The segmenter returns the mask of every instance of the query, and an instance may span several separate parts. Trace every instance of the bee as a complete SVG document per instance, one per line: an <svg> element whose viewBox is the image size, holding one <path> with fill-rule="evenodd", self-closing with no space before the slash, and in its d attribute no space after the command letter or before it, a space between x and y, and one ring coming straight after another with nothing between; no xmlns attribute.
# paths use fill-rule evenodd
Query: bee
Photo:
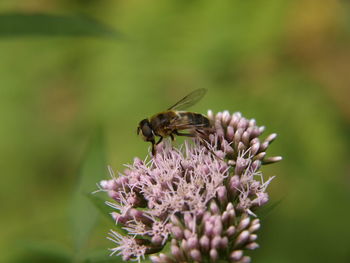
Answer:
<svg viewBox="0 0 350 263"><path fill-rule="evenodd" d="M153 156L156 154L155 145L159 144L164 138L170 136L173 141L175 139L173 135L182 136L194 137L203 133L204 130L210 127L210 122L208 118L201 114L192 112L182 111L198 102L206 93L207 89L197 89L192 92L183 98L165 111L154 115L151 118L140 121L137 130L137 134L140 134L144 141L152 142L152 152ZM178 131L188 130L188 133L182 133ZM159 140L155 143L155 137L158 136Z"/></svg>

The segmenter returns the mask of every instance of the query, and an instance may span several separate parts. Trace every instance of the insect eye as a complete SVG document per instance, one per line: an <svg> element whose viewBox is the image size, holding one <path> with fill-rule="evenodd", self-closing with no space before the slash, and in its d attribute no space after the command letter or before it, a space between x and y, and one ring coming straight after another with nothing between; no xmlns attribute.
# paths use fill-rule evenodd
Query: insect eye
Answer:
<svg viewBox="0 0 350 263"><path fill-rule="evenodd" d="M154 139L154 135L150 124L148 120L146 119L145 119L140 122L137 130L138 134L140 134L145 141L150 141Z"/></svg>
<svg viewBox="0 0 350 263"><path fill-rule="evenodd" d="M142 134L147 138L152 137L153 135L151 128L150 129L149 124L148 126L147 124L143 126L142 129Z"/></svg>

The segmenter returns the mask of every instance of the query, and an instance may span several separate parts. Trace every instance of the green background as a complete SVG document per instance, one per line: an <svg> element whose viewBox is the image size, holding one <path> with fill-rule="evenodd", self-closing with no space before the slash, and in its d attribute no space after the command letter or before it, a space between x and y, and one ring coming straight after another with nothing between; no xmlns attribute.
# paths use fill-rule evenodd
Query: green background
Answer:
<svg viewBox="0 0 350 263"><path fill-rule="evenodd" d="M105 237L114 224L92 206L87 196L96 189L96 182L109 177L105 165L109 164L117 171L123 171L123 163L130 163L136 155L144 159L149 146L135 135L138 121L166 108L191 91L198 88L208 88L207 96L191 110L204 113L209 109L216 111L240 111L246 118L255 118L259 124L268 127L265 136L275 131L279 136L269 149L269 155L283 155L283 162L262 168L266 177L276 175L269 189L272 202L280 202L273 210L263 215L258 241L261 247L252 253L253 262L270 263L309 262L350 262L350 206L350 136L350 5L348 1L322 0L240 0L186 0L169 1L165 0L51 0L2 0L0 4L0 154L1 180L0 203L1 209L0 262L102 262L119 259L105 256L112 245Z"/></svg>

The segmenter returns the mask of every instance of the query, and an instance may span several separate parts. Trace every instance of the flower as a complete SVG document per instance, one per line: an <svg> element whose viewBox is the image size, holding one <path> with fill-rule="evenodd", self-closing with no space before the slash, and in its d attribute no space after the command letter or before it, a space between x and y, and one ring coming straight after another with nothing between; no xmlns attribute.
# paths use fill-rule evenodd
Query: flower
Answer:
<svg viewBox="0 0 350 263"><path fill-rule="evenodd" d="M233 262L250 262L250 257L244 255L244 251L258 248L256 231L260 228L260 222L255 211L268 202L269 198L266 190L273 177L265 181L260 168L262 164L279 162L281 157L266 157L266 151L270 143L276 138L276 134L269 135L263 142L259 138L265 128L257 126L255 120L248 120L239 113L230 115L228 111L220 112L215 115L209 110L208 116L213 128L202 133L191 143L187 141L179 148L174 148L169 141L157 145L157 154L149 160L134 159L133 164L127 165L127 169L116 177L111 170L112 179L100 181L100 189L107 192L112 201L106 203L116 210L111 214L116 223L126 231L124 235L111 230L109 239L116 243L116 247L111 249L112 255L116 253L126 260L141 261L146 255L151 254L150 258L154 263L171 262L194 262L227 260ZM163 250L166 244L170 244L170 251Z"/></svg>

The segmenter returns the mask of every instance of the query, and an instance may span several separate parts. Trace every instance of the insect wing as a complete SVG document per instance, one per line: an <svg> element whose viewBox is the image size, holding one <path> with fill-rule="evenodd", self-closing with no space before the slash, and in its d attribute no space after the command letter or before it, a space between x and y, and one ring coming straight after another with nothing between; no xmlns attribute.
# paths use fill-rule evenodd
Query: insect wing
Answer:
<svg viewBox="0 0 350 263"><path fill-rule="evenodd" d="M190 129L200 129L209 128L204 124L200 124L184 123L177 123L179 124L174 123L169 126L173 129L181 130Z"/></svg>
<svg viewBox="0 0 350 263"><path fill-rule="evenodd" d="M174 118L170 123L168 127L171 130L178 130L191 129L202 128L206 128L206 124L202 123L198 123L196 124L188 120L185 120L181 118Z"/></svg>
<svg viewBox="0 0 350 263"><path fill-rule="evenodd" d="M195 90L183 98L175 104L168 109L169 110L183 110L195 104L201 99L203 98L207 91L206 89L199 89Z"/></svg>

